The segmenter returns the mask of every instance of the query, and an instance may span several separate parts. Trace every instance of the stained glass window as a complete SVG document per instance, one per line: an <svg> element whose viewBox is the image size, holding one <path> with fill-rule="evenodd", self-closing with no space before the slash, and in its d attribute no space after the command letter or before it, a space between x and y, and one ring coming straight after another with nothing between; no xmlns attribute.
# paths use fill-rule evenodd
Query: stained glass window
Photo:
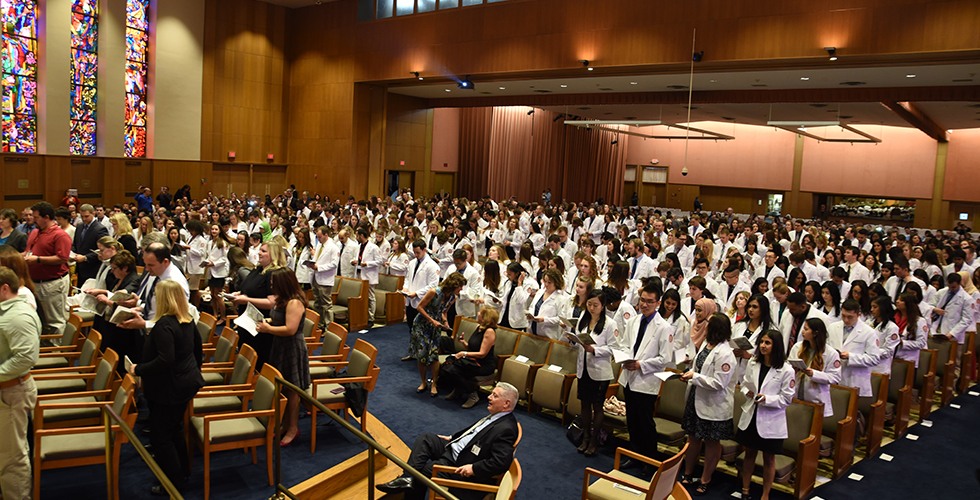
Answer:
<svg viewBox="0 0 980 500"><path fill-rule="evenodd" d="M125 121L126 126L125 139L125 156L130 157L144 157L146 153L147 73L149 35L149 19L148 12L150 0L127 0L126 56L127 60L125 78L126 94ZM94 3L98 0L88 0Z"/></svg>
<svg viewBox="0 0 980 500"><path fill-rule="evenodd" d="M69 140L70 153L74 155L87 155L91 156L96 154L96 130L98 52L98 0L72 0L70 70L71 99L70 112L70 120L71 124Z"/></svg>
<svg viewBox="0 0 980 500"><path fill-rule="evenodd" d="M35 0L0 0L0 21L3 25L2 42L2 124L3 152L35 153L37 145L37 119L36 115L37 73L37 5Z"/></svg>

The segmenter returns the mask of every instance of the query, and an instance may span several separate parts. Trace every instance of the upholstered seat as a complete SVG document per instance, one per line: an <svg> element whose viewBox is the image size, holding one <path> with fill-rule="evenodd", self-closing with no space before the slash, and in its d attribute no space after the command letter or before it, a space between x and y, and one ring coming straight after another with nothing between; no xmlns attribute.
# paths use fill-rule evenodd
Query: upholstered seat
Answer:
<svg viewBox="0 0 980 500"><path fill-rule="evenodd" d="M266 431L266 427L256 418L243 418L231 420L223 420L212 422L210 426L209 439L209 443L214 444L226 443L244 440L249 440L262 438ZM200 440L204 440L204 417L192 417L191 422Z"/></svg>
<svg viewBox="0 0 980 500"><path fill-rule="evenodd" d="M662 384L657 402L654 420L657 427L658 441L671 446L678 446L684 439L685 433L681 428L686 402L685 396L687 384L678 378L672 378Z"/></svg>

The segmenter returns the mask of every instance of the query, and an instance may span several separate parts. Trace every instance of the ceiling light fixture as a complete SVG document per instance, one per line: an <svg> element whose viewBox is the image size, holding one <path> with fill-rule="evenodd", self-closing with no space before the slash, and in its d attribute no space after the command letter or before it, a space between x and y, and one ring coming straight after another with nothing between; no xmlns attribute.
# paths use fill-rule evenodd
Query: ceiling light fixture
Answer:
<svg viewBox="0 0 980 500"><path fill-rule="evenodd" d="M475 90L475 85L471 80L468 74L465 78L458 83L458 88L468 90Z"/></svg>
<svg viewBox="0 0 980 500"><path fill-rule="evenodd" d="M810 78L808 77L801 77L800 80L805 81L809 81Z"/></svg>
<svg viewBox="0 0 980 500"><path fill-rule="evenodd" d="M567 88L567 85L565 84L561 84L560 87L563 88Z"/></svg>
<svg viewBox="0 0 980 500"><path fill-rule="evenodd" d="M907 74L906 77L909 78L914 78L917 76L914 74Z"/></svg>
<svg viewBox="0 0 980 500"><path fill-rule="evenodd" d="M824 50L828 52L830 61L835 61L838 59L836 55L836 47L824 47Z"/></svg>
<svg viewBox="0 0 980 500"><path fill-rule="evenodd" d="M703 58L704 54L704 53L703 49L702 51L693 53L693 61L696 62L701 62Z"/></svg>
<svg viewBox="0 0 980 500"><path fill-rule="evenodd" d="M500 89L498 90L504 90L507 88L502 86L498 88Z"/></svg>
<svg viewBox="0 0 980 500"><path fill-rule="evenodd" d="M579 62L583 64L583 66L587 68L588 71L592 71L595 69L590 65L590 61L589 60L585 60L579 60Z"/></svg>
<svg viewBox="0 0 980 500"><path fill-rule="evenodd" d="M424 77L421 77L419 72L417 71L413 71L409 73L413 75L419 80L424 80Z"/></svg>

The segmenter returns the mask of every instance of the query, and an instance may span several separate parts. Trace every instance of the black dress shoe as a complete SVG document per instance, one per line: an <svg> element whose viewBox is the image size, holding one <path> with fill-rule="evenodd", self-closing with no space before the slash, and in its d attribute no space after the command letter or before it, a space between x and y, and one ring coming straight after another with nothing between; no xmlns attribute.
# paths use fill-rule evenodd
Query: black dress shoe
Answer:
<svg viewBox="0 0 980 500"><path fill-rule="evenodd" d="M377 489L385 493L391 494L404 492L413 488L413 481L412 477L408 477L402 476L383 484L375 486Z"/></svg>
<svg viewBox="0 0 980 500"><path fill-rule="evenodd" d="M625 470L635 468L641 465L641 462L634 460L630 458L625 459L620 461L620 465L619 470Z"/></svg>

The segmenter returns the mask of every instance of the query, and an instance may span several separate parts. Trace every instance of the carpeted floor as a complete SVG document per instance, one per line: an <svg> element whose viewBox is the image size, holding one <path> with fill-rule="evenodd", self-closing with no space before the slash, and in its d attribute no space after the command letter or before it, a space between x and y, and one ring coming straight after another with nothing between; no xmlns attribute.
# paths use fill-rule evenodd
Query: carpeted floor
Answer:
<svg viewBox="0 0 980 500"><path fill-rule="evenodd" d="M830 500L873 497L901 498L980 498L980 491L973 471L980 466L980 433L975 433L972 425L980 419L980 397L964 395L954 401L961 409L946 408L932 414L933 428L913 427L909 433L921 436L917 441L904 439L883 448L883 453L896 457L890 463L876 458L859 462L851 472L865 476L860 482L845 478L817 488L814 495ZM401 323L360 335L352 331L347 341L350 346L361 337L379 348L380 379L367 408L410 446L418 434L428 431L446 434L465 428L486 414L485 400L470 410L460 409L459 403L414 393L420 381L416 362L400 362L408 347L408 327ZM580 499L583 471L587 466L607 471L612 468L615 445L624 443L615 438L595 457L587 458L575 452L556 417L539 413L530 416L522 406L515 413L523 428L523 438L517 451L525 475L517 498ZM283 483L290 487L364 450L364 445L325 418L319 419L317 454L309 453L309 419L300 419L301 437L291 446L283 449ZM272 496L273 488L268 486L263 448L259 449L258 464L252 465L250 456L236 450L213 453L211 465L211 499L263 499ZM105 469L101 465L42 472L41 498L105 499ZM119 495L123 498L146 498L154 477L130 446L123 446ZM727 499L741 485L734 477L717 472L710 491L702 498ZM203 458L197 451L189 487L183 493L187 499L203 499ZM788 499L790 495L774 491L772 499ZM761 491L757 484L752 491L757 498Z"/></svg>

